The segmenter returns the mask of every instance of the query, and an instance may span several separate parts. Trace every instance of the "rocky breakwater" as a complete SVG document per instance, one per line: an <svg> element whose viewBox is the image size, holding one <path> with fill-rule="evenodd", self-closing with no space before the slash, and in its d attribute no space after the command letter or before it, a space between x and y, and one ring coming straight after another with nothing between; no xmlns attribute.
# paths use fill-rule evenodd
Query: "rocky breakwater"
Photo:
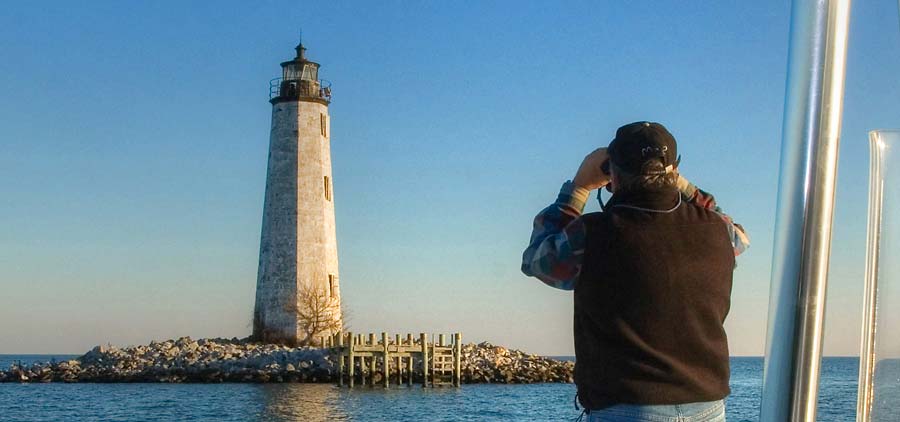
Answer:
<svg viewBox="0 0 900 422"><path fill-rule="evenodd" d="M0 368L0 382L330 382L334 373L332 359L327 350L312 348L293 348L270 344L260 344L237 339L209 339L193 340L187 336L179 339L131 347L98 346L75 360L34 364L25 366L13 364L9 369Z"/></svg>
<svg viewBox="0 0 900 422"><path fill-rule="evenodd" d="M568 383L573 383L574 362L558 360L542 356L528 354L518 350L510 349L484 342L477 344L467 344L462 347L461 365L462 369L461 378L461 383L537 383L541 382Z"/></svg>
<svg viewBox="0 0 900 422"><path fill-rule="evenodd" d="M0 368L0 382L193 382L204 383L227 382L337 382L337 355L328 349L305 347L294 348L271 344L261 344L239 339L206 339L194 340L186 336L179 339L121 348L110 346L98 346L79 358L69 361L14 365L8 368ZM511 383L572 382L574 363L530 354L486 343L463 345L461 360L461 382L466 383ZM421 383L421 372L413 376ZM364 371L357 361L357 373ZM420 368L420 362L415 362L415 367Z"/></svg>

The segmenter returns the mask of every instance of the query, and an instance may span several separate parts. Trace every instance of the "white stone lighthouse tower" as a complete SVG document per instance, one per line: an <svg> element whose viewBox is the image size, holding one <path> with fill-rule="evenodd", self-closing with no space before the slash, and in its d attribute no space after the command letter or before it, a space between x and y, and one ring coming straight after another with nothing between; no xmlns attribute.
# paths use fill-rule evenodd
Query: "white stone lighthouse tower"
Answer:
<svg viewBox="0 0 900 422"><path fill-rule="evenodd" d="M270 101L273 105L260 248L253 335L256 340L294 345L316 340L323 335L329 335L340 327L341 319L337 253L330 150L330 123L328 108L331 98L331 84L318 78L319 64L308 60L302 43L296 47L296 58L282 63L283 75L270 82Z"/></svg>

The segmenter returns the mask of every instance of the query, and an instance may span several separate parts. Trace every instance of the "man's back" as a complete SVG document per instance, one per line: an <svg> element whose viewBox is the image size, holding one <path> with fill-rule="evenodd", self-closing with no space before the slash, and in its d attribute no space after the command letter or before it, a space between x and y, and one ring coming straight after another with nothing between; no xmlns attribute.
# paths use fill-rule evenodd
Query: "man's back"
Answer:
<svg viewBox="0 0 900 422"><path fill-rule="evenodd" d="M734 261L734 251L725 221L715 212L684 202L676 188L653 192L638 192L614 196L604 213L585 214L586 244L582 270L575 284L575 316L576 378L580 401L588 408L596 409L619 403L650 404L673 404L719 400L728 394L728 351L726 335L722 326L729 309Z"/></svg>

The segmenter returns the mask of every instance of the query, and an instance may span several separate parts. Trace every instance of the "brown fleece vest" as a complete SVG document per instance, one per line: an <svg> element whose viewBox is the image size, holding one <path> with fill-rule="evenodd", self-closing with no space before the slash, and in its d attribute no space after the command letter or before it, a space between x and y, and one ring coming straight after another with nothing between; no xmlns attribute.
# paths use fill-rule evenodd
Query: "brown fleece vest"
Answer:
<svg viewBox="0 0 900 422"><path fill-rule="evenodd" d="M643 404L675 404L719 400L729 393L729 352L723 324L729 310L734 256L725 221L714 212L680 201L680 194L673 190L614 195L605 212L588 214L583 217L587 229L586 246L582 270L575 286L574 324L576 357L575 379L581 404L590 409L597 409L620 403ZM665 211L651 212L634 207Z"/></svg>

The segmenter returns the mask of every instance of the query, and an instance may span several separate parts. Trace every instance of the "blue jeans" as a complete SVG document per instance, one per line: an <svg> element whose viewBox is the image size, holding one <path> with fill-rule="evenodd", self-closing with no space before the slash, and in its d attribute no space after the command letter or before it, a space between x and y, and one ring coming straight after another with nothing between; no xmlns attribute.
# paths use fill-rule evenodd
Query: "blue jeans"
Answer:
<svg viewBox="0 0 900 422"><path fill-rule="evenodd" d="M598 410L587 410L585 414L587 422L726 422L724 401L720 400L715 401L673 405L638 405L622 404Z"/></svg>

